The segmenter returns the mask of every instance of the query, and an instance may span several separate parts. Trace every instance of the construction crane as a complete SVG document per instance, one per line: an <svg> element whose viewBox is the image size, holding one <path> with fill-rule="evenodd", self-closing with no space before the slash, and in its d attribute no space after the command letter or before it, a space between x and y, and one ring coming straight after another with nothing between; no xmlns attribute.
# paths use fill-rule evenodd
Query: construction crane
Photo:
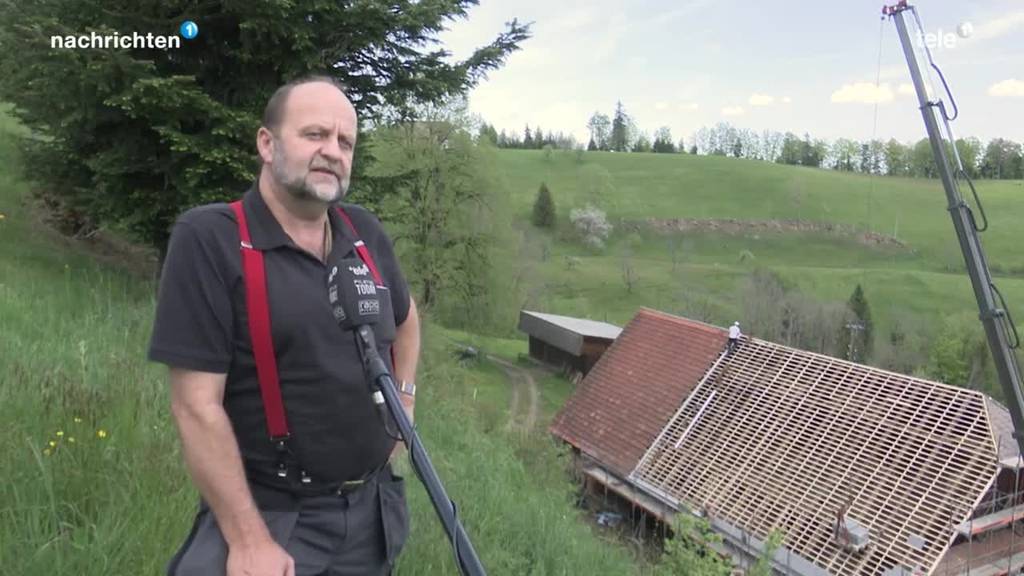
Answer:
<svg viewBox="0 0 1024 576"><path fill-rule="evenodd" d="M1022 381L1020 369L1014 350L1020 346L1020 338L1004 299L992 279L978 234L987 228L987 218L973 185L962 166L949 123L958 115L957 108L941 70L935 65L927 45L921 43L929 64L937 72L954 111L953 117L948 116L945 102L940 98L933 98L927 90L917 52L908 29L907 15L912 15L919 31L924 31L916 9L905 0L901 0L897 4L883 7L882 14L895 22L917 96L938 171L947 197L949 210L977 301L987 340L1015 429L1014 436L1021 453L1024 453L1024 396L1021 389ZM969 184L982 220L980 227L972 209L960 193L958 175ZM944 137L939 125L941 118L948 140Z"/></svg>

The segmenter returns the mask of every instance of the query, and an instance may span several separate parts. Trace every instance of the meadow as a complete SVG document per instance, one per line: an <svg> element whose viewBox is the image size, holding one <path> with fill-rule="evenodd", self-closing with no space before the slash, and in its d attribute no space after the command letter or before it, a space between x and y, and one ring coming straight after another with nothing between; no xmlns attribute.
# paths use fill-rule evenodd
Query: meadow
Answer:
<svg viewBox="0 0 1024 576"><path fill-rule="evenodd" d="M626 323L641 305L684 314L686 295L698 294L710 300L714 322L724 325L739 317L743 284L755 267L769 268L803 292L821 300L846 302L857 283L861 283L872 307L877 333L885 333L896 316L912 316L925 331L942 317L963 312L976 316L977 307L939 181L854 174L730 158L683 155L553 151L502 150L497 157L516 222L528 222L532 204L542 181L552 190L560 221L554 233L520 225L520 243L504 249L502 267L523 266L524 259L532 260L533 282L547 286L529 303L558 313ZM1019 223L1024 213L1024 181L982 181L975 183L991 228L980 236L992 273L1016 320L1024 317L1024 250L1020 250ZM616 227L603 251L595 251L569 239L569 210L596 201ZM639 222L678 219L784 222L781 230L697 230L671 233L657 232ZM628 257L637 280L629 292L622 278L623 263ZM864 242L864 234L883 236L896 241ZM818 225L818 229L797 229L795 222ZM842 227L842 232L821 231L826 226ZM546 244L548 258L540 258Z"/></svg>

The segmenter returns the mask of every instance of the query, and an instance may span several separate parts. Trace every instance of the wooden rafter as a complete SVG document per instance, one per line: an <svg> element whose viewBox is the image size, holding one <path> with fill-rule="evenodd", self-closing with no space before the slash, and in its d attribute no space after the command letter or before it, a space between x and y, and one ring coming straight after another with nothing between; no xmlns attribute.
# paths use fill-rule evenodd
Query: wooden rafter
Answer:
<svg viewBox="0 0 1024 576"><path fill-rule="evenodd" d="M695 510L708 509L761 539L777 528L785 534L785 546L835 575L876 574L895 565L918 566L930 572L948 546L958 524L966 518L997 472L998 457L985 397L980 393L873 368L752 339L723 361L718 362L668 423L630 477ZM871 544L863 553L848 552L833 540L836 512L848 504L846 515L870 531Z"/></svg>

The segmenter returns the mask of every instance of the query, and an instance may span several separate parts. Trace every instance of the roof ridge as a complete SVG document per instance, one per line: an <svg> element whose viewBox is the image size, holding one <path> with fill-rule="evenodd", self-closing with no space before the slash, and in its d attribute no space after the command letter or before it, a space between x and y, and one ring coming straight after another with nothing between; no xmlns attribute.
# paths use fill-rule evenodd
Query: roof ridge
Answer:
<svg viewBox="0 0 1024 576"><path fill-rule="evenodd" d="M663 320L671 321L678 324L711 332L717 334L726 332L726 329L712 324L647 307L640 307L634 318L641 316L645 316Z"/></svg>

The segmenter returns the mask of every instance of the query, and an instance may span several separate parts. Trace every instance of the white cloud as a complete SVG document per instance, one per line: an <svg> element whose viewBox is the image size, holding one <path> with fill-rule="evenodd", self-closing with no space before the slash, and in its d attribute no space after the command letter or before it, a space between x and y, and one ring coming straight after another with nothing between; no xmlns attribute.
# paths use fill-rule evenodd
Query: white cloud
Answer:
<svg viewBox="0 0 1024 576"><path fill-rule="evenodd" d="M748 101L751 106L768 106L773 104L775 100L774 96L769 95L765 94L753 93L750 97Z"/></svg>
<svg viewBox="0 0 1024 576"><path fill-rule="evenodd" d="M745 111L741 106L729 106L721 109L721 114L724 116L736 116L743 115Z"/></svg>
<svg viewBox="0 0 1024 576"><path fill-rule="evenodd" d="M989 95L997 97L1024 97L1024 81L1015 79L1008 79L992 85L988 90Z"/></svg>
<svg viewBox="0 0 1024 576"><path fill-rule="evenodd" d="M792 98L788 96L784 96L781 100L783 104L789 104L792 102Z"/></svg>
<svg viewBox="0 0 1024 576"><path fill-rule="evenodd" d="M897 93L901 95L913 95L915 92L913 85L909 83L900 83L897 89Z"/></svg>
<svg viewBox="0 0 1024 576"><path fill-rule="evenodd" d="M1005 14L1001 16L987 21L977 22L973 22L973 32L970 39L985 40L996 38L1007 34L1020 27L1024 27L1024 11L1018 11Z"/></svg>
<svg viewBox="0 0 1024 576"><path fill-rule="evenodd" d="M864 103L869 104L889 102L893 100L893 93L888 83L883 83L879 85L867 82L857 82L859 83L846 84L831 94L831 102L836 103Z"/></svg>
<svg viewBox="0 0 1024 576"><path fill-rule="evenodd" d="M659 101L654 104L654 108L659 111L666 110L670 107L669 103L664 101Z"/></svg>
<svg viewBox="0 0 1024 576"><path fill-rule="evenodd" d="M677 107L679 110L690 111L695 111L699 109L699 104L695 102L680 102Z"/></svg>

